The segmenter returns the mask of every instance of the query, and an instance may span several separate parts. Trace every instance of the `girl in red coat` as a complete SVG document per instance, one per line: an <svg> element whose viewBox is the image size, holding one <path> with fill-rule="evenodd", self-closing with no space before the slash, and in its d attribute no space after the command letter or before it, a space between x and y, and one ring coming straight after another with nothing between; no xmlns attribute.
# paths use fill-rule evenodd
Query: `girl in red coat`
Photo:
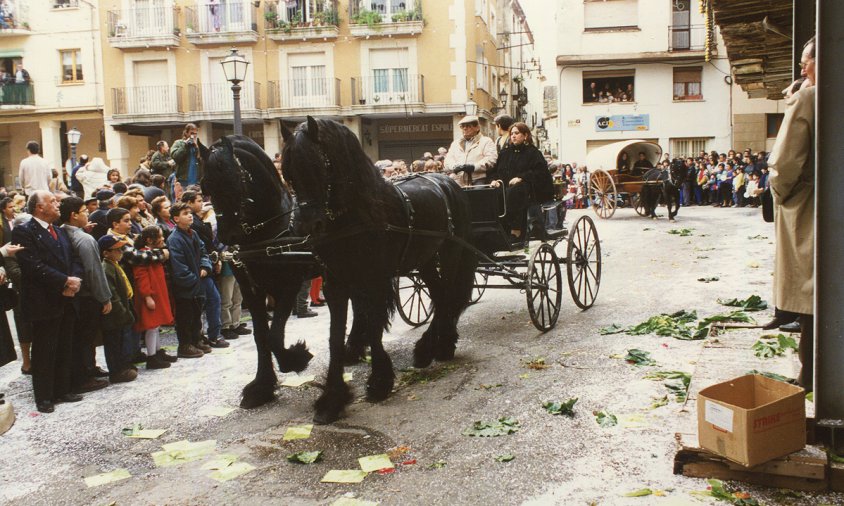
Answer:
<svg viewBox="0 0 844 506"><path fill-rule="evenodd" d="M159 345L159 326L172 324L174 318L171 310L163 263L155 263L134 266L133 271L135 283L135 309L137 317L134 330L143 334L145 339L147 355L147 369L161 369L170 367L170 362L175 362L178 358L168 355ZM153 225L145 227L136 241L136 247L140 250L148 250L152 248L164 248L164 237L160 227Z"/></svg>

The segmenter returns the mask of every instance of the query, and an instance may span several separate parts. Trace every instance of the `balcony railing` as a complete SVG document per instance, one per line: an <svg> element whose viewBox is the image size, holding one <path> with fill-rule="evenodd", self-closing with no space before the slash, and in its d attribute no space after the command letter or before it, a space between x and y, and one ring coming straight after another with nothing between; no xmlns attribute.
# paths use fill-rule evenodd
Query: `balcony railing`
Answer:
<svg viewBox="0 0 844 506"><path fill-rule="evenodd" d="M192 112L202 111L207 112L228 112L233 111L233 94L231 88L231 83L210 83L189 85L189 105ZM242 110L255 110L260 109L260 83L243 82L240 97Z"/></svg>
<svg viewBox="0 0 844 506"><path fill-rule="evenodd" d="M229 41L234 42L241 41L246 42L258 40L256 18L257 10L252 1L245 0L237 2L216 3L212 4L204 0L199 0L194 7L187 7L185 11L186 33L187 38L195 44L201 43L216 44Z"/></svg>
<svg viewBox="0 0 844 506"><path fill-rule="evenodd" d="M421 32L424 25L420 0L350 0L349 7L349 18L350 30L353 35L396 35L417 34Z"/></svg>
<svg viewBox="0 0 844 506"><path fill-rule="evenodd" d="M3 11L0 15L0 37L5 36L16 36L29 34L31 30L28 20L29 2L22 0L6 0L5 5L0 2L0 11Z"/></svg>
<svg viewBox="0 0 844 506"><path fill-rule="evenodd" d="M385 106L424 102L424 76L395 73L391 75L354 77L351 82L352 105Z"/></svg>
<svg viewBox="0 0 844 506"><path fill-rule="evenodd" d="M35 105L34 96L34 86L30 83L25 83L19 84L13 83L10 83L0 86L0 105L5 106L30 106Z"/></svg>
<svg viewBox="0 0 844 506"><path fill-rule="evenodd" d="M340 79L334 78L311 78L309 79L290 79L277 82L273 81L269 82L269 108L276 108L311 109L340 106Z"/></svg>
<svg viewBox="0 0 844 506"><path fill-rule="evenodd" d="M672 25L668 27L669 44L669 51L701 51L705 49L706 33L704 25L694 25L690 26L676 25Z"/></svg>
<svg viewBox="0 0 844 506"><path fill-rule="evenodd" d="M339 32L338 28L340 21L337 0L305 1L300 0L288 7L286 2L282 1L281 4L270 2L265 2L264 18L266 31L273 40L299 40L336 38Z"/></svg>
<svg viewBox="0 0 844 506"><path fill-rule="evenodd" d="M163 6L159 7L137 8L109 11L107 12L109 42L116 47L124 48L145 47L160 47L178 45L180 31L178 23L178 12L174 6Z"/></svg>
<svg viewBox="0 0 844 506"><path fill-rule="evenodd" d="M116 88L112 88L113 114L118 115L163 114L179 114L184 113L182 99L182 86L163 85L161 86L149 86Z"/></svg>

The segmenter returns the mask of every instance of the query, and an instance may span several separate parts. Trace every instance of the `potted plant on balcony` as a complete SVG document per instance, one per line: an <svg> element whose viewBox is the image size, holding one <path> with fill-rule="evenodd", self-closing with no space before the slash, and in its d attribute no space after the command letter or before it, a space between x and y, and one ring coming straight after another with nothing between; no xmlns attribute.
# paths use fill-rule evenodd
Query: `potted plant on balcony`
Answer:
<svg viewBox="0 0 844 506"><path fill-rule="evenodd" d="M405 22L409 20L410 18L411 13L405 10L401 11L400 11L393 13L391 17L393 22Z"/></svg>
<svg viewBox="0 0 844 506"><path fill-rule="evenodd" d="M375 25L381 24L383 20L379 12L363 9L356 15L351 20L352 24L366 24L370 29L374 29Z"/></svg>
<svg viewBox="0 0 844 506"><path fill-rule="evenodd" d="M279 18L277 12L268 11L264 13L264 18L267 23L268 27L272 29L276 29L279 28Z"/></svg>
<svg viewBox="0 0 844 506"><path fill-rule="evenodd" d="M337 9L331 9L325 12L325 21L326 25L333 26L339 26L340 22L339 14Z"/></svg>
<svg viewBox="0 0 844 506"><path fill-rule="evenodd" d="M290 21L290 25L296 27L300 27L304 26L303 19L301 11L298 11L291 17Z"/></svg>
<svg viewBox="0 0 844 506"><path fill-rule="evenodd" d="M316 27L320 27L326 24L325 19L326 15L325 11L315 12L312 19L312 26Z"/></svg>

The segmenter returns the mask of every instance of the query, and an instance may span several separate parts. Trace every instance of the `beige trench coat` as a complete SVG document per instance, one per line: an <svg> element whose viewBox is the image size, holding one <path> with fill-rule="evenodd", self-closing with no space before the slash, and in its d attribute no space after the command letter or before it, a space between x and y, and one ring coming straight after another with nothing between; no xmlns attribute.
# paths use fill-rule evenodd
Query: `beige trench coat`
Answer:
<svg viewBox="0 0 844 506"><path fill-rule="evenodd" d="M814 268L814 179L815 169L814 148L815 88L811 87L800 91L787 100L784 119L768 162L771 171L769 180L775 206L776 251L774 278L774 301L777 308L803 314L813 314Z"/></svg>

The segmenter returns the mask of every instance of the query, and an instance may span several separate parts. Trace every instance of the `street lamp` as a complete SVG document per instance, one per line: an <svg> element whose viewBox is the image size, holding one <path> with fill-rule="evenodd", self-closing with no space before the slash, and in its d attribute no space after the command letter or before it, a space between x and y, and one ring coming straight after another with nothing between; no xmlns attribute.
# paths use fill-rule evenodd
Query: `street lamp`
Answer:
<svg viewBox="0 0 844 506"><path fill-rule="evenodd" d="M249 63L244 56L239 54L236 48L232 48L230 53L221 63L227 81L232 82L232 87L234 106L234 134L239 135L243 134L242 129L240 103L240 94L241 88L240 83L245 80L247 68Z"/></svg>
<svg viewBox="0 0 844 506"><path fill-rule="evenodd" d="M505 109L506 107L507 100L509 96L509 93L505 87L500 90L499 97L502 109Z"/></svg>
<svg viewBox="0 0 844 506"><path fill-rule="evenodd" d="M82 134L76 127L72 127L67 133L67 140L70 146L71 150L71 170L76 163L76 148L80 140Z"/></svg>
<svg viewBox="0 0 844 506"><path fill-rule="evenodd" d="M464 110L466 115L468 116L472 116L477 114L478 106L478 104L476 103L471 99L464 104Z"/></svg>

